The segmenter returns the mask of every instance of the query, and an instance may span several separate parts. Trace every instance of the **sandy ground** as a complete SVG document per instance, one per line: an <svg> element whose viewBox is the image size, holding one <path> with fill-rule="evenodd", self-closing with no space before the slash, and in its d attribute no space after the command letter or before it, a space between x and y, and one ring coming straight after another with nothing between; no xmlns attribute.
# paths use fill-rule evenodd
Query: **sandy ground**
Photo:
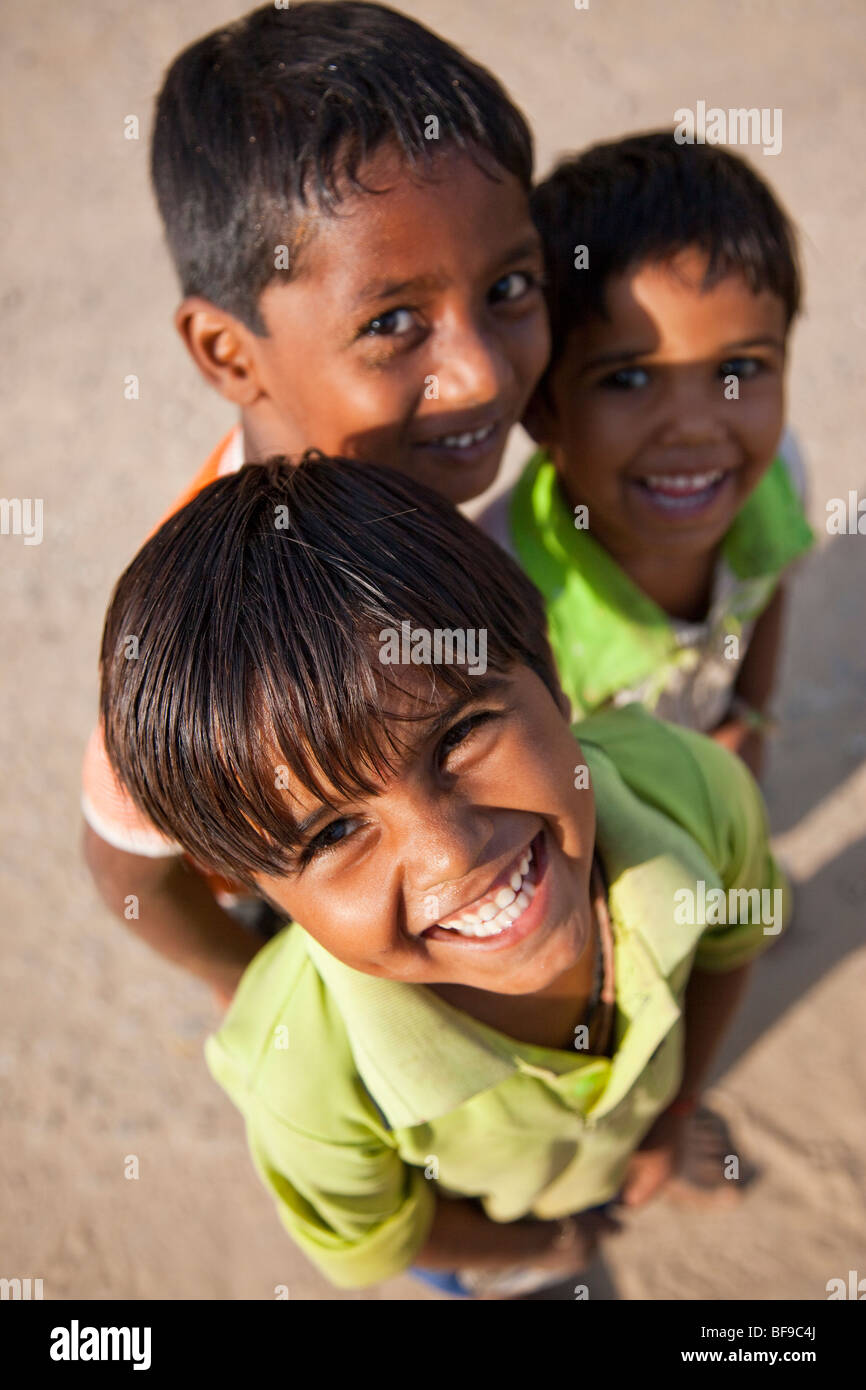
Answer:
<svg viewBox="0 0 866 1390"><path fill-rule="evenodd" d="M0 1132L0 1276L43 1278L45 1298L262 1299L283 1283L295 1299L439 1297L404 1277L368 1294L338 1294L293 1250L252 1174L237 1116L204 1070L201 1041L218 1020L207 992L140 947L100 906L78 855L78 764L95 709L95 656L103 608L116 573L231 420L228 409L199 383L169 323L176 292L146 180L150 104L163 68L183 44L246 8L233 3L97 0L50 8L9 0L0 20L3 107L3 496L44 498L44 543L2 536L1 864L4 925ZM556 153L605 136L672 122L675 108L696 103L783 108L783 153L758 160L798 220L804 235L809 310L795 337L790 412L809 458L820 547L798 583L791 619L778 738L766 787L777 844L799 887L795 929L762 961L738 1025L715 1071L714 1097L764 1175L735 1214L685 1214L661 1202L637 1215L589 1276L592 1298L824 1299L827 1279L866 1269L864 1206L866 795L866 537L826 535L825 502L866 484L861 431L866 226L860 145L866 119L862 76L866 13L857 1L628 0L577 11L569 0L409 0L407 8L493 67L536 123L541 170ZM143 138L124 140L123 119L138 114ZM140 400L124 400L123 378L140 376ZM140 1180L124 1179L125 1158L138 1156Z"/></svg>

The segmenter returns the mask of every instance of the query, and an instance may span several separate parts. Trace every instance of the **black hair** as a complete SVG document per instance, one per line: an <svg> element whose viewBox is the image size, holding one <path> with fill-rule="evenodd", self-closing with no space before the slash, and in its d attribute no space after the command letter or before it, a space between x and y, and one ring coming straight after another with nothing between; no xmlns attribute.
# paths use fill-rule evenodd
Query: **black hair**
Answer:
<svg viewBox="0 0 866 1390"><path fill-rule="evenodd" d="M120 780L152 822L202 865L219 869L252 886L254 873L280 874L298 841L278 767L327 804L327 783L344 797L372 790L372 777L395 769L405 752L398 726L430 715L430 706L398 665L383 665L383 634L409 621L412 632L486 633L484 670L448 657L428 669L431 699L443 688L470 698L486 674L524 665L536 672L556 699L558 686L540 595L512 559L443 499L417 482L382 467L307 452L298 464L276 458L215 481L175 514L148 540L119 581L106 616L101 653L101 708L107 752ZM393 695L401 690L414 697L419 714L395 713Z"/></svg>
<svg viewBox="0 0 866 1390"><path fill-rule="evenodd" d="M673 131L658 131L595 145L577 156L566 158L535 188L531 200L533 216L544 243L548 299L553 345L552 366L558 359L573 328L594 317L606 317L605 291L610 278L648 261L663 260L690 246L699 247L708 256L705 289L733 271L741 273L753 291L770 290L784 302L788 326L800 309L801 283L794 225L763 179L740 157L716 145L677 143ZM575 268L578 247L587 247L587 266Z"/></svg>
<svg viewBox="0 0 866 1390"><path fill-rule="evenodd" d="M313 0L284 10L268 4L197 41L174 59L157 98L151 155L153 185L184 295L200 295L235 316L258 334L266 331L257 305L262 291L274 280L293 276L299 219L307 206L330 212L346 191L364 190L358 171L380 145L391 140L411 167L425 164L445 146L463 148L493 178L507 170L529 191L532 179L533 141L526 121L491 74L419 23L382 5L343 0L328 4ZM288 267L283 269L276 247L288 248Z"/></svg>

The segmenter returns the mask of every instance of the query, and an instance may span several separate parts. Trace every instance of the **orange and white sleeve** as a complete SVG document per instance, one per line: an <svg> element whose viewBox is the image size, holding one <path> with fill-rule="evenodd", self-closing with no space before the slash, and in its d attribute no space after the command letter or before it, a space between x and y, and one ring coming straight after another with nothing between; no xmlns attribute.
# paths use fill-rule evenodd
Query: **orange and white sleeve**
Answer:
<svg viewBox="0 0 866 1390"><path fill-rule="evenodd" d="M97 726L92 733L85 752L82 769L82 812L88 824L107 843L128 853L152 858L177 856L182 852L179 845L165 837L140 810L116 777L106 751L101 726Z"/></svg>
<svg viewBox="0 0 866 1390"><path fill-rule="evenodd" d="M101 725L92 731L85 753L82 770L82 810L87 823L106 842L129 853L153 858L175 856L182 852L180 846L164 836L137 807L117 778L107 755ZM242 460L242 443L237 426L222 440L192 481L171 506L163 521L176 512L216 478L239 467Z"/></svg>

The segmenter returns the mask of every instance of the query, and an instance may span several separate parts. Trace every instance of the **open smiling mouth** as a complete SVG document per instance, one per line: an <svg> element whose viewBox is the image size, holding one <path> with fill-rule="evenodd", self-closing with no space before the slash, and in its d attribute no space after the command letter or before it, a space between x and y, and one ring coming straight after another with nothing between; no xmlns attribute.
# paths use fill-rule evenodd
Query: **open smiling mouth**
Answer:
<svg viewBox="0 0 866 1390"><path fill-rule="evenodd" d="M523 924L522 920L531 905L544 870L543 831L539 833L531 843L487 892L465 907L428 928L421 934L424 938L446 941L500 937Z"/></svg>
<svg viewBox="0 0 866 1390"><path fill-rule="evenodd" d="M491 442L500 427L498 420L474 430L452 433L420 442L418 447L470 455L483 452Z"/></svg>
<svg viewBox="0 0 866 1390"><path fill-rule="evenodd" d="M730 469L715 469L699 473L683 474L650 475L629 480L639 491L643 500L659 511L669 514L692 514L710 505L718 496L734 472Z"/></svg>

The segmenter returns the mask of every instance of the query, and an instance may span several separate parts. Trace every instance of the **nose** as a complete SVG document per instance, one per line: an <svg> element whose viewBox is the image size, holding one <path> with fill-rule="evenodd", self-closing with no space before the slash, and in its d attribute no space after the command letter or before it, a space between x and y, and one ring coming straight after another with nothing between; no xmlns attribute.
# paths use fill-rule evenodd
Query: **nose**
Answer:
<svg viewBox="0 0 866 1390"><path fill-rule="evenodd" d="M403 880L408 897L416 903L423 902L424 914L431 923L452 910L457 904L446 900L450 890L483 862L485 851L495 833L492 818L483 810L447 793L436 799L419 798L414 806L411 795L403 799L402 811L392 829L392 845L395 856L403 865Z"/></svg>
<svg viewBox="0 0 866 1390"><path fill-rule="evenodd" d="M432 369L438 380L439 399L454 407L465 409L490 403L505 393L510 382L511 367L495 333L467 312L455 317L447 329L438 334L437 355Z"/></svg>
<svg viewBox="0 0 866 1390"><path fill-rule="evenodd" d="M730 412L730 402L726 400L718 382L708 383L704 371L682 367L671 370L663 404L663 420L660 435L661 444L668 447L691 446L722 441L726 437L727 425L724 414L726 407Z"/></svg>

